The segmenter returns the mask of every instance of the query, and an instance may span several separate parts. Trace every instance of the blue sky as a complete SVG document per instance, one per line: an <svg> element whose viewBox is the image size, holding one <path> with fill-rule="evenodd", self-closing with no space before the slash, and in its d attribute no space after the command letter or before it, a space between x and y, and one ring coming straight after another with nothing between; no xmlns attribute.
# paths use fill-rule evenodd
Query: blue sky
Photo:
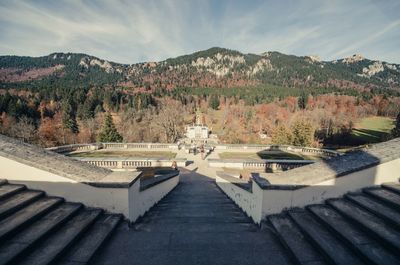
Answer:
<svg viewBox="0 0 400 265"><path fill-rule="evenodd" d="M52 1L16 1L1 0L0 5L0 54L9 54L39 56L55 52L80 52L122 63L134 63L144 61L157 61L217 46L238 50L245 53L261 53L267 51L279 51L285 53L299 55L318 55L324 60L331 60L359 53L366 57L400 64L400 0L371 1L367 0L312 0L296 1L286 0L278 1L190 0L100 1Z"/></svg>

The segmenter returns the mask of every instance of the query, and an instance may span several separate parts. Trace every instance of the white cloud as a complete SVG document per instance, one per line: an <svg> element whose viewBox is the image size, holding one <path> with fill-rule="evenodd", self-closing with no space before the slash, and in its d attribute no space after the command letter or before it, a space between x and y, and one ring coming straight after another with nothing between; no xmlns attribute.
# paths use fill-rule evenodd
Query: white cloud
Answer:
<svg viewBox="0 0 400 265"><path fill-rule="evenodd" d="M204 1L200 0L188 1L183 0L111 1L32 1L23 0L10 1L0 1L0 53L38 56L57 51L82 52L118 62L131 63L142 61L160 60L216 46L237 49L243 52L259 53L270 50L299 55L318 54L326 60L361 52L366 56L393 62L400 62L400 21L397 15L400 11L400 4L394 0L388 0L382 3L361 1L313 1L294 2L284 1Z"/></svg>

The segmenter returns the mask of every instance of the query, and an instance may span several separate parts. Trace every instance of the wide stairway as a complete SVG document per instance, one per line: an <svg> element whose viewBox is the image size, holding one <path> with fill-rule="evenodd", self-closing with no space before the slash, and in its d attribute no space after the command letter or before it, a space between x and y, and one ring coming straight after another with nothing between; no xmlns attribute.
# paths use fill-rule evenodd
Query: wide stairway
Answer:
<svg viewBox="0 0 400 265"><path fill-rule="evenodd" d="M199 173L195 170L191 171L182 169L180 184L132 227L124 223L116 229L115 234L94 260L92 264L161 264L165 265L194 264L224 264L228 265L239 264L290 264L288 257L278 239L270 230L263 231L257 226L223 193L217 187L214 180Z"/></svg>
<svg viewBox="0 0 400 265"><path fill-rule="evenodd" d="M44 192L27 189L24 185L17 185L9 184L4 180L0 180L0 264L25 264L29 265L54 263L61 264L87 264L99 248L108 238L121 220L121 215L104 214L101 209L87 208L81 204L65 202L62 198L46 196Z"/></svg>
<svg viewBox="0 0 400 265"><path fill-rule="evenodd" d="M267 223L280 239L295 263L302 264L400 264L400 184L388 184L381 187L367 188L358 193L348 193L344 198L327 200L325 204L312 205L302 209L293 209L278 215L269 216Z"/></svg>

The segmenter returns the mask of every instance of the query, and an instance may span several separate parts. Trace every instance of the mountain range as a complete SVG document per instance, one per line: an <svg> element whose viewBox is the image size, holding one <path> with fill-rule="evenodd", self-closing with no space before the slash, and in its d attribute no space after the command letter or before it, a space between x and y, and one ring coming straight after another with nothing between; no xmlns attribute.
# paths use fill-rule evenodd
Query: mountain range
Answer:
<svg viewBox="0 0 400 265"><path fill-rule="evenodd" d="M277 52L267 52L260 54L245 54L237 51L216 47L210 49L157 62L147 62L131 64L121 64L101 59L90 55L77 53L53 53L49 55L40 57L14 56L0 56L0 88L29 88L58 86L62 87L75 86L100 86L119 87L135 90L151 90L157 88L164 88L170 90L179 87L251 87L266 84L293 87L330 87L364 89L372 88L400 90L400 64L390 63L367 59L360 55L354 55L347 58L331 61L322 61L316 56L300 56L288 55Z"/></svg>

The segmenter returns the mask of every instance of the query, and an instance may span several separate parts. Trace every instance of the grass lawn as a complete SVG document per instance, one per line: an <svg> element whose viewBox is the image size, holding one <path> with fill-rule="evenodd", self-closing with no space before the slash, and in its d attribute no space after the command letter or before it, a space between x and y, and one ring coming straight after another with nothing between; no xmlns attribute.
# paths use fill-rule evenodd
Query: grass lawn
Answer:
<svg viewBox="0 0 400 265"><path fill-rule="evenodd" d="M284 159L293 160L316 159L316 157L302 155L302 154L289 153L281 151L264 151L260 152L256 152L258 153L250 152L225 152L218 155L222 159Z"/></svg>
<svg viewBox="0 0 400 265"><path fill-rule="evenodd" d="M354 127L352 131L351 140L358 144L374 143L383 141L387 137L394 126L394 119L385 117L378 117L375 116L364 118L357 122Z"/></svg>
<svg viewBox="0 0 400 265"><path fill-rule="evenodd" d="M68 154L68 156L75 157L87 157L87 158L91 157L95 158L114 157L124 157L145 158L154 158L171 159L176 157L176 153L165 151L91 151L93 152L88 152L72 153Z"/></svg>

